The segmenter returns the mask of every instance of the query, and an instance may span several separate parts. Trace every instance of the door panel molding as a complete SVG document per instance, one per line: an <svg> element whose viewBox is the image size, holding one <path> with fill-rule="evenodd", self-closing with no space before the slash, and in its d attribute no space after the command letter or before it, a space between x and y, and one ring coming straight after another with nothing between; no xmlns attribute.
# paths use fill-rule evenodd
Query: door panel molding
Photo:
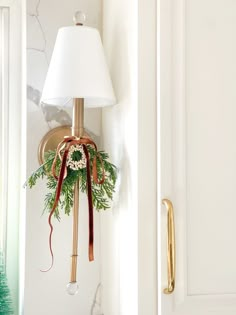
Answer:
<svg viewBox="0 0 236 315"><path fill-rule="evenodd" d="M160 27L159 34L159 54L158 75L160 82L160 135L161 175L161 194L159 202L159 217L161 221L161 249L159 253L161 257L161 280L160 296L162 307L161 315L198 315L219 314L230 315L236 313L236 288L227 289L227 281L224 279L224 288L221 290L221 282L214 284L216 290L212 290L210 285L202 285L199 290L195 289L197 282L188 274L194 270L198 270L193 256L189 260L189 255L194 253L189 251L192 245L195 235L191 225L193 214L201 215L195 210L191 208L193 195L189 188L193 184L189 167L193 165L193 155L188 153L190 149L189 142L193 147L195 138L190 142L197 127L190 125L195 114L190 106L196 91L192 92L192 85L195 83L197 65L198 60L203 60L204 55L198 57L197 52L194 52L194 40L201 42L204 50L204 39L206 47L205 55L209 60L208 51L216 49L216 57L223 65L224 55L232 58L231 54L220 49L214 36L214 29L220 29L221 2L216 4L211 0L204 1L190 0L159 0L159 10L158 15ZM161 293L167 282L166 273L166 214L161 205L161 199L165 197L172 200L175 209L176 243L176 286L174 294L169 297ZM222 33L220 38L224 41L225 47L230 48L230 34L227 40L227 27L233 29L232 26L236 17L236 5L232 2L224 3L223 17L230 25L222 27ZM229 90L234 98L233 89L231 85L231 68L226 64L226 72L222 74L229 80L229 87L223 85L222 96ZM207 34L204 38L203 27L200 23L206 23L209 33L213 39L213 43L207 41ZM232 117L235 109L230 104L230 96L226 108L232 111ZM209 68L208 78L213 79L212 68ZM214 110L213 105L207 103L209 107L207 114ZM230 136L230 131L223 131L223 135ZM214 60L205 65L214 66ZM209 118L209 125L211 122L210 118L218 118L218 114ZM234 147L225 152L234 153ZM211 83L213 87L217 85L219 81ZM224 68L220 63L219 68L224 72ZM236 50L236 46L232 44L232 51ZM215 110L221 110L219 103ZM225 119L229 120L230 126L230 114ZM220 215L215 223L219 224ZM216 5L216 11L210 9ZM204 97L210 96L204 91ZM209 209L203 203L203 209ZM209 255L213 248L209 247ZM200 8L204 14L200 15ZM223 223L227 222L223 216ZM231 280L235 284L234 276ZM195 15L195 9L199 9ZM230 258L229 252L225 251ZM196 64L193 62L196 57ZM197 38L198 33L201 38ZM232 129L233 134L236 130ZM228 140L227 144L232 143Z"/></svg>

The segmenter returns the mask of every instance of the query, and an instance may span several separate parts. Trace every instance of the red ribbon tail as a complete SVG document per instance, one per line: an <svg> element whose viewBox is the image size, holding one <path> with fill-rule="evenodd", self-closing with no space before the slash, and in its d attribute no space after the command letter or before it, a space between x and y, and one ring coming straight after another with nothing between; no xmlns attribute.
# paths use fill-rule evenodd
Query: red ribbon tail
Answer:
<svg viewBox="0 0 236 315"><path fill-rule="evenodd" d="M54 262L54 256L52 248L52 241L53 225L51 223L51 218L55 210L54 208L52 212L51 210L48 221L50 226L49 242L49 246L51 257L51 264L49 268L45 270L39 270L42 272L47 272L51 270L53 266Z"/></svg>
<svg viewBox="0 0 236 315"><path fill-rule="evenodd" d="M62 162L59 175L56 191L56 195L54 203L51 211L49 215L48 222L50 227L49 242L49 248L51 256L51 264L49 268L45 270L39 270L42 272L48 272L53 266L54 262L54 258L52 246L52 242L53 226L51 221L53 213L54 213L59 201L64 177L66 170L66 166L67 158L69 150L69 146L65 151L63 155Z"/></svg>
<svg viewBox="0 0 236 315"><path fill-rule="evenodd" d="M92 191L91 177L90 170L90 162L88 150L86 146L86 145L83 144L83 148L86 158L87 179L87 193L88 199L89 219L89 246L88 251L89 261L93 261L94 259L94 231L93 214L93 210Z"/></svg>

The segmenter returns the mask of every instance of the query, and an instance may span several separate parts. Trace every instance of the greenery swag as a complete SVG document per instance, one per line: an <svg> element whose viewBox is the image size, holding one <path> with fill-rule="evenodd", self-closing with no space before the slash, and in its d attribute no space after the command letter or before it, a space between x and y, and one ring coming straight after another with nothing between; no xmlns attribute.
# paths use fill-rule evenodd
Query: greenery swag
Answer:
<svg viewBox="0 0 236 315"><path fill-rule="evenodd" d="M73 205L73 191L75 182L79 179L80 192L86 193L87 172L85 166L83 153L81 149L72 148L72 149L68 157L67 168L67 176L63 181L61 193L59 201L54 213L55 217L60 221L60 214L63 210L69 216ZM103 175L103 170L105 173L105 179L103 184L97 184L92 179L92 197L93 205L96 210L105 210L110 208L110 202L112 201L115 190L115 186L117 178L117 167L108 161L109 157L107 153L103 151L96 152L92 146L86 145L89 153L90 167L92 170L92 164L94 157L97 153L100 154L101 159L97 159L97 172L100 179ZM45 155L45 162L35 171L31 174L24 186L31 188L36 185L38 180L41 179L46 178L47 182L47 187L49 191L46 195L44 201L44 212L50 212L54 203L56 195L57 181L52 174L51 169L57 151L48 151ZM58 174L61 166L61 161L57 156L56 165L56 171Z"/></svg>

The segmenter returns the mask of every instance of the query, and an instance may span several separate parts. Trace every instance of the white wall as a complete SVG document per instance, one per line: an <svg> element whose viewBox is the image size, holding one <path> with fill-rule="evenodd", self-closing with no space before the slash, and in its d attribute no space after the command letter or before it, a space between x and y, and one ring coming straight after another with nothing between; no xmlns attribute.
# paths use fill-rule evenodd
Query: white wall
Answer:
<svg viewBox="0 0 236 315"><path fill-rule="evenodd" d="M138 33L137 24L137 1L128 1L103 0L103 40L108 59L111 74L117 99L117 104L111 108L104 109L102 118L103 124L103 140L105 150L110 153L112 160L119 168L119 183L117 187L117 199L114 204L113 210L103 214L101 220L102 278L102 309L105 315L119 315L138 314L138 250L138 233L137 172L137 130L138 108L137 91L138 87L137 72L137 37Z"/></svg>
<svg viewBox="0 0 236 315"><path fill-rule="evenodd" d="M103 0L103 39L117 98L117 105L111 108L104 109L102 118L104 147L110 154L114 163L119 167L119 183L117 200L114 204L113 210L102 215L101 221L102 291L102 309L105 315L156 315L157 294L156 285L156 147L156 31L156 9L154 0L127 1Z"/></svg>
<svg viewBox="0 0 236 315"><path fill-rule="evenodd" d="M139 226L138 231L139 253L138 257L139 261L139 298L139 315L157 315L157 96L156 98L157 88L156 70L157 58L156 46L157 38L157 1L153 0L139 0L139 16L138 27L139 31L138 60L138 76L139 80L138 97L138 138L139 142L138 153L138 181L139 185L138 189L139 207Z"/></svg>
<svg viewBox="0 0 236 315"><path fill-rule="evenodd" d="M94 314L99 315L99 290L97 291L100 281L100 238L99 234L100 226L99 214L95 214L95 262L88 263L87 252L87 240L88 236L87 225L87 202L84 195L82 198L80 216L78 274L79 292L75 297L69 296L65 292L70 273L70 261L72 237L71 226L71 218L63 216L60 223L54 222L55 228L53 238L55 261L54 267L49 273L41 273L40 269L46 268L50 262L50 257L48 245L48 237L49 229L46 215L41 216L43 208L43 200L46 192L45 183L41 183L38 187L27 191L26 228L25 284L24 315L39 315L80 314L85 315ZM27 83L28 101L27 124L27 175L38 167L37 154L38 145L42 137L50 128L62 124L71 124L70 113L48 107L43 110L39 109L39 100L55 40L58 28L65 25L73 25L72 18L75 11L82 10L88 15L87 24L99 28L101 24L101 0L69 0L65 1L47 0L27 0ZM97 136L95 140L99 140L101 120L101 110L86 110L85 115L85 127ZM97 303L93 302L96 294Z"/></svg>

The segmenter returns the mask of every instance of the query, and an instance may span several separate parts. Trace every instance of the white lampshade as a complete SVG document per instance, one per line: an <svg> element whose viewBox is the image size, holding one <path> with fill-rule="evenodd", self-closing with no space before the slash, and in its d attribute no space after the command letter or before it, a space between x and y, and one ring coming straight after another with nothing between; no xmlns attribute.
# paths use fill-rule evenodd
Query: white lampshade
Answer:
<svg viewBox="0 0 236 315"><path fill-rule="evenodd" d="M100 107L115 104L115 98L111 81L102 46L100 35L97 29L84 26L72 26L59 29L53 53L47 75L41 98L41 102L52 105L59 106L66 106L72 98L84 98L85 106L90 107Z"/></svg>

